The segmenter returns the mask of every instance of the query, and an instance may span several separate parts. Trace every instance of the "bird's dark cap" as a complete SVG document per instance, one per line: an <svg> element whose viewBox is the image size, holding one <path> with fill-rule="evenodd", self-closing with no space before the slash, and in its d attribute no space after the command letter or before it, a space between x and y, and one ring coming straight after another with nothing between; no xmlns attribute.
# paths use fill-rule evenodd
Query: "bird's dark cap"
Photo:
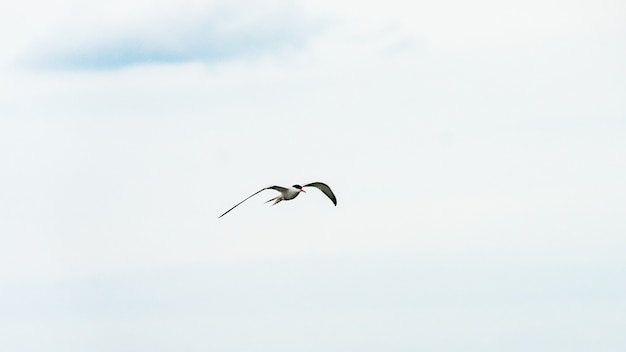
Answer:
<svg viewBox="0 0 626 352"><path fill-rule="evenodd" d="M302 189L302 186L298 185L294 185L291 187L298 189Z"/></svg>

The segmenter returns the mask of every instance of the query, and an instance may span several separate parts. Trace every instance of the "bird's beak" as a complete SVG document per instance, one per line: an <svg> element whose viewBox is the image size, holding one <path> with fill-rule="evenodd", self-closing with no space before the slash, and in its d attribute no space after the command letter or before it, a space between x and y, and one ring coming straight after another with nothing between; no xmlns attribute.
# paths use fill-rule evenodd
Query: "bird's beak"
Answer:
<svg viewBox="0 0 626 352"><path fill-rule="evenodd" d="M306 192L304 189L300 189L300 193L301 192L307 193Z"/></svg>

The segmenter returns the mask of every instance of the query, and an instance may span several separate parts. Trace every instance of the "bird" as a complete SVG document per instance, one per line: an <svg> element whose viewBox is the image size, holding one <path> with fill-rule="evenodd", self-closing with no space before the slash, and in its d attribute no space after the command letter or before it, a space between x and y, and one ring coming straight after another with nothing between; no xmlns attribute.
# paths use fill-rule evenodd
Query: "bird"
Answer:
<svg viewBox="0 0 626 352"><path fill-rule="evenodd" d="M302 192L306 193L306 191L302 188L307 187L315 187L321 191L332 201L335 206L337 205L337 200L334 194L331 189L327 184L320 182L314 182L301 186L297 184L290 187L284 187L275 185L266 187L254 193L237 204L218 217L219 219L247 200L252 197L261 192L265 190L271 189L280 192L280 195L265 202L266 203L273 201L275 202L271 205L274 205L284 200L291 200L295 198Z"/></svg>

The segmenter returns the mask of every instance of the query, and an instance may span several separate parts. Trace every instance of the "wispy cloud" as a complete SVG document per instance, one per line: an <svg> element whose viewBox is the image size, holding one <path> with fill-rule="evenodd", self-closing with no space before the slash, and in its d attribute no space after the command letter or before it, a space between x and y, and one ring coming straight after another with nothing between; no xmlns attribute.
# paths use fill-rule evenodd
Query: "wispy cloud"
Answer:
<svg viewBox="0 0 626 352"><path fill-rule="evenodd" d="M104 28L84 28L95 33L76 35L82 28L74 28L61 34L54 34L55 40L46 40L46 44L32 49L24 56L23 61L28 66L48 70L109 70L144 64L165 64L195 61L210 63L239 59L249 59L264 55L280 53L285 50L301 48L324 27L324 21L309 19L295 11L277 13L265 13L260 16L239 16L236 11L212 11L204 15L187 18L166 19L136 24L126 24L123 30L114 30L108 31Z"/></svg>

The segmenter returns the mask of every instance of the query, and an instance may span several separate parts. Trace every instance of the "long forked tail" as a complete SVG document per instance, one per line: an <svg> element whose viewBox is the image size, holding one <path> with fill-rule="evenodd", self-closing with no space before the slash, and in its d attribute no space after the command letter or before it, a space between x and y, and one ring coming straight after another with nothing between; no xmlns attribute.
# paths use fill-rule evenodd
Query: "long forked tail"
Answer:
<svg viewBox="0 0 626 352"><path fill-rule="evenodd" d="M271 205L274 205L282 201L283 200L281 196L277 196L277 197L271 199L265 202L266 203L273 201L275 202Z"/></svg>

